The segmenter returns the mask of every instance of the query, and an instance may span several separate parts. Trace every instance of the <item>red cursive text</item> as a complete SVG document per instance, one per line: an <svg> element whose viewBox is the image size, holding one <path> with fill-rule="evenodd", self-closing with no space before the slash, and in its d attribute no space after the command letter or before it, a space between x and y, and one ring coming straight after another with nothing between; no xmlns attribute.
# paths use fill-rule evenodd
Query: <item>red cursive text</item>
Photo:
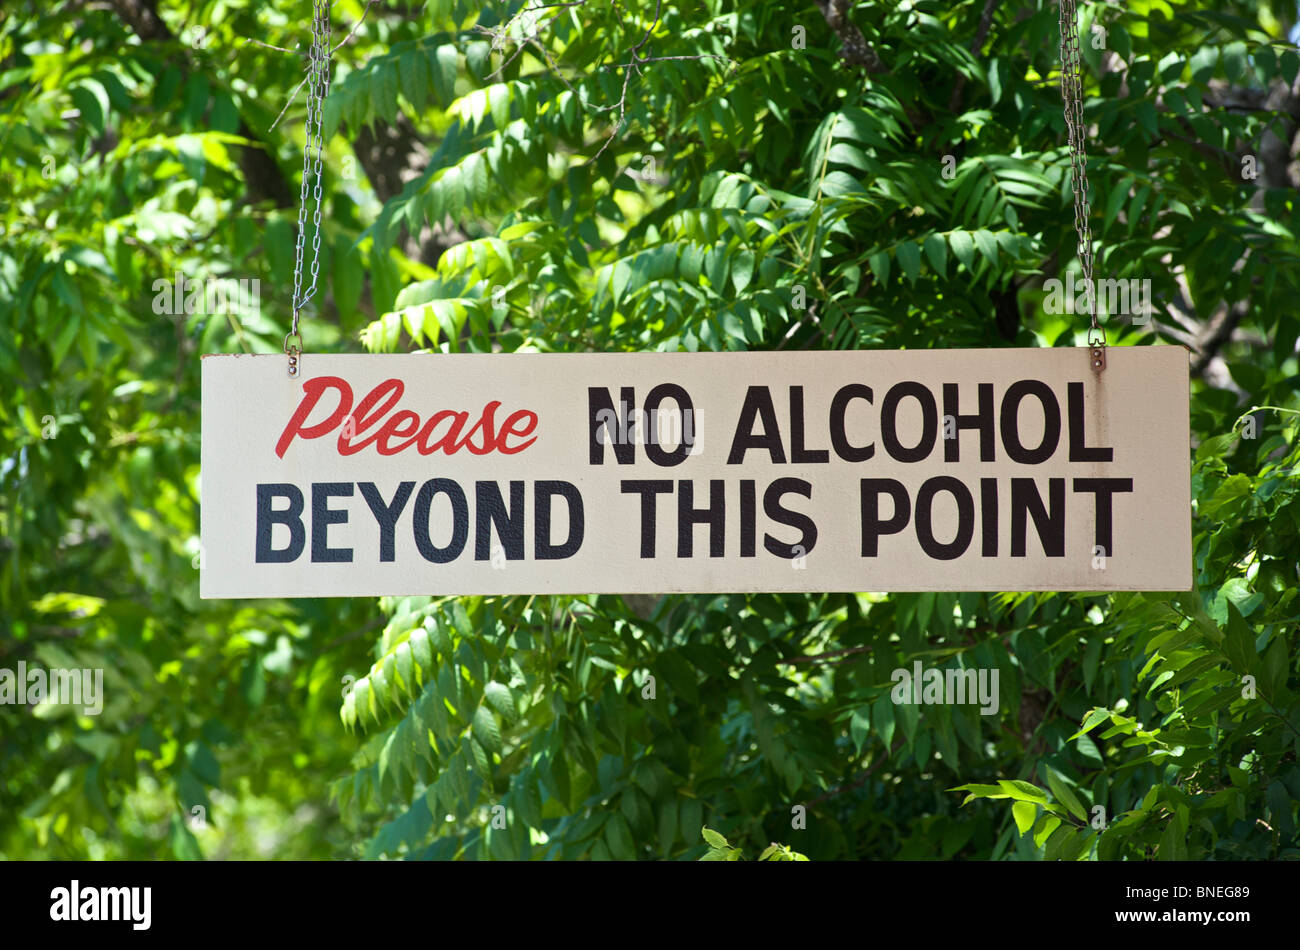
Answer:
<svg viewBox="0 0 1300 950"><path fill-rule="evenodd" d="M421 455L429 455L440 450L450 456L464 447L477 456L497 452L508 455L518 453L536 441L536 436L530 437L538 425L538 416L534 411L523 409L512 412L496 429L495 414L502 404L495 400L487 403L467 432L462 433L470 419L470 412L442 408L423 421L418 413L404 408L392 413L402 396L405 385L398 379L388 379L376 386L353 408L353 391L346 381L338 377L324 376L305 381L303 398L285 427L276 445L276 455L282 458L294 438L317 439L343 425L336 448L341 455L352 455L373 444L380 455L390 456L414 446ZM338 393L338 405L326 419L313 425L303 425L329 390ZM510 444L510 437L527 440Z"/></svg>

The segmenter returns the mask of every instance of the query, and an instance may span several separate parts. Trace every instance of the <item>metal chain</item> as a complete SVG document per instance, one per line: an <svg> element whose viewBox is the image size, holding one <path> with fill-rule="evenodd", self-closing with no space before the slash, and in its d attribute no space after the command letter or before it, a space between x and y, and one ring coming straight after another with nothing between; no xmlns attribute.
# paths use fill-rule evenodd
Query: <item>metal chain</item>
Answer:
<svg viewBox="0 0 1300 950"><path fill-rule="evenodd" d="M307 80L308 88L304 157L295 256L292 326L285 339L285 352L289 358L288 375L292 378L299 374L302 339L299 329L300 312L315 294L318 276L322 202L323 113L324 100L328 93L330 73L330 0L315 0L312 27L312 44L309 55ZM304 294L302 290L304 248L306 233L309 181L315 181L311 192L315 205L312 220L313 231L310 285Z"/></svg>
<svg viewBox="0 0 1300 950"><path fill-rule="evenodd" d="M1060 78L1064 115L1068 131L1078 255L1083 276L1086 306L1090 319L1088 343L1092 349L1091 360L1094 370L1105 369L1105 335L1098 322L1093 274L1093 248L1089 221L1091 210L1087 172L1086 141L1086 126L1083 119L1079 40L1076 17L1076 0L1060 0L1059 7L1061 73Z"/></svg>

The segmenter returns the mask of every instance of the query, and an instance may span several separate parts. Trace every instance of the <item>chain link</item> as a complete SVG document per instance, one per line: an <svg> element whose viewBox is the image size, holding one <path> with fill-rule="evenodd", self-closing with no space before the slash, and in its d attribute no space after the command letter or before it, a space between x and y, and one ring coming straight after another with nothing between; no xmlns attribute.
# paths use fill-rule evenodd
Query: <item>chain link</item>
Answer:
<svg viewBox="0 0 1300 950"><path fill-rule="evenodd" d="M1088 344L1093 349L1092 360L1094 369L1104 369L1105 335L1098 322L1093 274L1093 247L1089 221L1091 210L1087 172L1086 141L1086 127L1083 116L1079 37L1076 16L1076 0L1059 0L1059 10L1061 71L1060 78L1064 117L1067 124L1077 244L1077 254L1082 272L1087 312L1090 317Z"/></svg>
<svg viewBox="0 0 1300 950"><path fill-rule="evenodd" d="M299 329L299 313L314 295L318 278L322 192L323 104L329 86L330 21L328 0L314 0L313 37L308 69L309 94L300 207L296 245L292 328L285 340L285 351L290 357L289 376L297 376L302 339ZM1098 323L1093 276L1093 250L1089 220L1091 211L1087 173L1086 128L1083 120L1079 38L1077 28L1076 0L1059 0L1061 76L1060 80L1070 155L1078 256L1083 276L1086 306L1090 319L1088 341L1093 350L1094 368L1104 367L1105 336ZM301 290L309 181L315 182L310 194L314 200L311 282L305 293Z"/></svg>
<svg viewBox="0 0 1300 950"><path fill-rule="evenodd" d="M315 294L318 279L322 204L323 104L328 93L330 74L330 0L314 0L311 49L309 53L307 83L308 89L303 170L295 254L292 326L285 339L285 352L289 358L289 377L295 377L299 374L302 337L299 328L300 312ZM307 208L309 195L314 199L312 251L310 266L310 286L302 291L304 250L307 227Z"/></svg>

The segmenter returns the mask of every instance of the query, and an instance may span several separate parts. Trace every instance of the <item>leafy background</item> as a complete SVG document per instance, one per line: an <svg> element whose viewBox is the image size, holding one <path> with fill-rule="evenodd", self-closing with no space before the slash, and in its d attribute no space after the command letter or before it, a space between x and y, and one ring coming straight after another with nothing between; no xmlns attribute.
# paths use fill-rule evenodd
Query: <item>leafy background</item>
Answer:
<svg viewBox="0 0 1300 950"><path fill-rule="evenodd" d="M1190 347L1196 590L1189 594L909 594L466 598L231 602L198 600L199 353L279 350L288 324L305 102L299 86L311 12L305 1L7 3L0 29L0 525L0 663L105 668L107 707L93 719L59 706L0 706L0 857L719 858L729 856L1011 859L1296 858L1300 791L1296 592L1300 537L1297 479L1297 69L1291 2L1089 4L1081 19L1098 276L1151 280L1156 310L1148 325L1107 314L1111 344ZM337 49L329 103L320 293L304 327L308 351L599 351L1076 346L1084 321L1044 311L1044 281L1076 269L1069 167L1059 93L1054 3L787 1L364 4L340 0L331 9ZM947 668L997 667L1001 711L893 705L889 672L918 660ZM157 280L260 279L262 307L249 316L156 312Z"/></svg>

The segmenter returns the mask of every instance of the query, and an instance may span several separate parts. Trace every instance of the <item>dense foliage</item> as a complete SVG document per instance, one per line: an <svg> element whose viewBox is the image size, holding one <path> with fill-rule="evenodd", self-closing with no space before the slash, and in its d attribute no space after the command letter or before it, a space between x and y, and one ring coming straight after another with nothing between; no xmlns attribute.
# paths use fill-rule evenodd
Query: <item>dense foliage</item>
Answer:
<svg viewBox="0 0 1300 950"><path fill-rule="evenodd" d="M110 0L10 6L0 28L0 522L0 662L105 669L103 714L0 705L0 856L504 858L1270 858L1299 856L1300 710L1296 669L1300 530L1296 387L1300 286L1296 170L1288 164L1300 114L1294 3L1088 5L1081 25L1099 276L1151 281L1151 321L1106 315L1111 344L1191 346L1195 591L1185 594L903 594L470 598L231 602L198 600L198 353L279 350L288 324L305 103L298 81L310 23L307 2ZM1056 4L1041 2L645 2L361 4L334 4L335 72L325 113L328 144L319 305L303 324L310 351L574 351L1071 346L1084 342L1085 320L1046 308L1044 280L1077 272L1072 197L1058 82ZM929 665L1000 670L1000 708L894 705L890 672L921 658ZM259 279L263 305L250 315L175 312L159 280Z"/></svg>

